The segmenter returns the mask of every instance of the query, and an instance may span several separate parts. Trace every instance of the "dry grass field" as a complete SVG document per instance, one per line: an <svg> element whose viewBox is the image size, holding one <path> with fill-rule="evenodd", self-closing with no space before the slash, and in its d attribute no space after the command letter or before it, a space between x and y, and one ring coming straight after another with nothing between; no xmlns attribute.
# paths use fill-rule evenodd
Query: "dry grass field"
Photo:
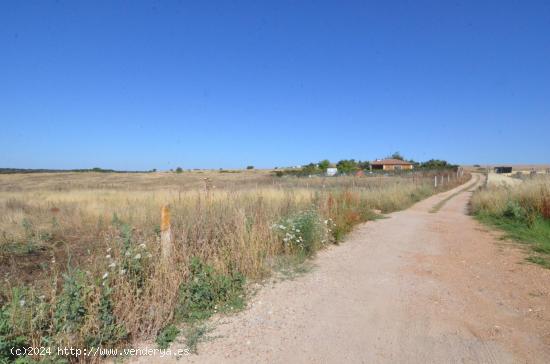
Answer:
<svg viewBox="0 0 550 364"><path fill-rule="evenodd" d="M246 297L246 282L261 279L285 262L301 262L326 245L338 242L355 224L377 217L376 211L389 212L402 209L421 199L464 182L469 175L434 189L432 174L426 173L401 176L314 178L275 177L268 171L247 171L228 173L199 171L201 172L131 174L99 173L16 174L0 176L0 272L1 276L0 319L6 346L49 345L81 347L122 345L144 337L159 336L159 346L166 345L179 330L173 324L185 322L190 326L216 312L227 312L243 307ZM170 207L173 251L166 260L160 258L160 210L165 204Z"/></svg>
<svg viewBox="0 0 550 364"><path fill-rule="evenodd" d="M514 186L518 185L522 183L522 180L517 178L513 178L510 176L502 174L498 174L492 172L487 174L487 185L490 186Z"/></svg>

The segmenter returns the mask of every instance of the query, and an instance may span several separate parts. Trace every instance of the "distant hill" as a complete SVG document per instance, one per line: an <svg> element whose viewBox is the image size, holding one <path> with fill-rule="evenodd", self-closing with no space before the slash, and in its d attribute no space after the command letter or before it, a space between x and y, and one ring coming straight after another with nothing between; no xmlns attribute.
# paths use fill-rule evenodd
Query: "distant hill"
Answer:
<svg viewBox="0 0 550 364"><path fill-rule="evenodd" d="M0 168L0 174L30 173L55 173L78 172L88 172L111 173L148 173L155 172L155 170L145 171L121 171L110 169L105 169L95 167L97 168L85 169L32 169L10 168Z"/></svg>

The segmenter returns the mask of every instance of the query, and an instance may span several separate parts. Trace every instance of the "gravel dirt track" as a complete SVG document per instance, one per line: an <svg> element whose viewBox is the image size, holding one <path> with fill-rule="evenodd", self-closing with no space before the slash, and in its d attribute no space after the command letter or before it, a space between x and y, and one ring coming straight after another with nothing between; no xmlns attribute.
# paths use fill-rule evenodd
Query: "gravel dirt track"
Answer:
<svg viewBox="0 0 550 364"><path fill-rule="evenodd" d="M550 363L550 271L524 261L525 254L518 245L499 239L499 234L488 230L467 214L468 202L473 189L472 182L424 200L406 210L390 214L386 218L359 225L341 245L332 247L318 254L314 270L295 279L266 285L252 298L247 309L236 315L214 319L214 329L209 335L217 338L199 343L199 354L180 358L177 362L208 363L527 363ZM429 213L433 206L457 192L437 213ZM167 362L166 358L141 357L142 362ZM483 176L476 175L473 180L482 183ZM182 343L174 343L174 348L183 347Z"/></svg>

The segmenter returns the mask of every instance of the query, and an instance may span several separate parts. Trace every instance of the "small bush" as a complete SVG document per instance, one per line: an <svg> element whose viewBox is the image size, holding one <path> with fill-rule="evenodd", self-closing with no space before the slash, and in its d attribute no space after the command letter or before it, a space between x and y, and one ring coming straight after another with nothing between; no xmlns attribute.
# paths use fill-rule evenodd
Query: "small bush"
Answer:
<svg viewBox="0 0 550 364"><path fill-rule="evenodd" d="M72 273L68 273L63 275L64 280L62 292L57 298L54 316L54 326L56 333L60 333L71 334L78 331L84 320L87 313L86 304L86 296L89 290L85 283L85 274L78 270Z"/></svg>
<svg viewBox="0 0 550 364"><path fill-rule="evenodd" d="M519 220L523 220L524 216L525 218L525 213L524 209L520 206L518 202L509 200L506 205L506 207L504 211L503 212L503 216L514 219Z"/></svg>
<svg viewBox="0 0 550 364"><path fill-rule="evenodd" d="M204 263L198 257L192 257L190 264L190 276L187 282L183 283L180 288L179 297L179 301L176 310L176 320L194 321L209 318L213 313L220 311L228 311L244 307L244 289L245 279L243 275L237 272L233 272L229 275L222 274L215 271L214 268Z"/></svg>
<svg viewBox="0 0 550 364"><path fill-rule="evenodd" d="M273 225L274 230L280 235L285 249L289 252L296 252L304 254L306 256L311 256L315 251L319 249L321 245L329 242L332 230L332 220L323 220L317 211L313 209L305 211L299 212L284 219Z"/></svg>

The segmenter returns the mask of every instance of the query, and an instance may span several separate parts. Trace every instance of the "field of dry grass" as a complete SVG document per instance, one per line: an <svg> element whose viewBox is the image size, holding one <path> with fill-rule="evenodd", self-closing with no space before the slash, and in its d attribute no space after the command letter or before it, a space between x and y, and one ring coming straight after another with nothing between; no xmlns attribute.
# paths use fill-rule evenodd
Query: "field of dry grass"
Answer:
<svg viewBox="0 0 550 364"><path fill-rule="evenodd" d="M492 172L487 174L487 185L490 186L514 186L522 183L522 179L514 178L510 176L501 174L493 173Z"/></svg>
<svg viewBox="0 0 550 364"><path fill-rule="evenodd" d="M402 209L423 198L462 183L464 178L434 189L430 173L392 177L352 177L322 178L274 177L266 171L228 173L200 172L133 174L73 173L0 175L0 271L1 277L0 320L5 332L0 332L11 345L39 345L47 343L77 347L113 346L156 335L172 323L204 317L224 307L232 309L242 305L246 291L243 282L264 278L273 271L282 257L305 259L327 244L340 240L356 224L376 217L375 210L386 212ZM172 220L173 252L168 264L160 264L160 210L163 205L170 205Z"/></svg>

